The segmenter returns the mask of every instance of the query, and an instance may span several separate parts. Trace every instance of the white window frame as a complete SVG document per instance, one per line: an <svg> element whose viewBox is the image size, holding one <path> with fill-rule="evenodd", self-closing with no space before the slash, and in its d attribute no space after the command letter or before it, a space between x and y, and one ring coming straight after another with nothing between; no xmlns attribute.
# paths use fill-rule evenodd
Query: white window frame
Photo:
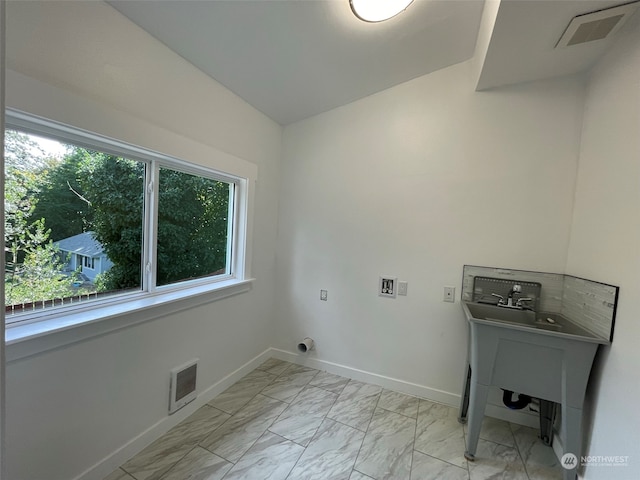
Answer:
<svg viewBox="0 0 640 480"><path fill-rule="evenodd" d="M120 294L79 304L36 311L14 323L6 324L7 359L17 359L138 323L176 312L250 290L253 280L250 274L250 246L253 188L257 175L257 169L247 175L245 163L244 175L223 172L182 160L175 157L120 141L81 129L12 109L5 109L5 129L13 129L54 139L66 143L146 163L143 249L141 291ZM157 191L159 167L162 167L229 183L233 202L229 206L231 228L228 236L226 273L220 275L189 280L161 286L155 286L156 270L155 266L157 225L155 221L158 204Z"/></svg>

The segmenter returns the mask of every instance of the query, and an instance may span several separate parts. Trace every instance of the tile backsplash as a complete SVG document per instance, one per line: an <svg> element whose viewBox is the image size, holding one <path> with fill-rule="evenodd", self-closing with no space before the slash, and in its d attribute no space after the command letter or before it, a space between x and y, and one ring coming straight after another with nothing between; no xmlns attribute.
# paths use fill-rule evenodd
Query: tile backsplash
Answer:
<svg viewBox="0 0 640 480"><path fill-rule="evenodd" d="M619 287L570 276L565 276L561 314L573 322L602 337L612 340Z"/></svg>
<svg viewBox="0 0 640 480"><path fill-rule="evenodd" d="M613 340L614 323L619 287L598 282L562 274L530 271L491 267L465 265L463 269L462 296L462 301L474 301L474 280L476 276L493 278L506 280L510 282L536 282L542 285L537 307L541 311L553 313L559 313L578 325L605 339Z"/></svg>
<svg viewBox="0 0 640 480"><path fill-rule="evenodd" d="M540 283L542 286L539 302L539 309L546 312L561 313L562 299L563 279L564 275L560 274L519 270L490 267L475 266L465 265L463 271L462 301L473 301L473 291L474 277L479 276L490 277L507 280L515 282L519 281Z"/></svg>

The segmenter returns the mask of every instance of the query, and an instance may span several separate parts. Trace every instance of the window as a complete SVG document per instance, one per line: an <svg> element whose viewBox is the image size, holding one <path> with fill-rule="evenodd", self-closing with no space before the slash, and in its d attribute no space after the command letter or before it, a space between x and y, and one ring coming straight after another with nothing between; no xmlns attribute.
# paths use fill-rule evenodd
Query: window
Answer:
<svg viewBox="0 0 640 480"><path fill-rule="evenodd" d="M85 257L84 258L84 267L90 269L95 269L95 258Z"/></svg>
<svg viewBox="0 0 640 480"><path fill-rule="evenodd" d="M90 308L209 285L214 289L225 280L244 280L246 268L244 260L248 188L248 179L185 162L181 160L52 122L11 111L7 115L5 155L5 241L6 245L5 302L7 323L46 319L80 309Z"/></svg>
<svg viewBox="0 0 640 480"><path fill-rule="evenodd" d="M229 274L229 261L231 234L229 226L232 215L233 195L233 184L213 179L178 171L170 168L161 167L159 171L157 255L156 285L165 285L201 277Z"/></svg>

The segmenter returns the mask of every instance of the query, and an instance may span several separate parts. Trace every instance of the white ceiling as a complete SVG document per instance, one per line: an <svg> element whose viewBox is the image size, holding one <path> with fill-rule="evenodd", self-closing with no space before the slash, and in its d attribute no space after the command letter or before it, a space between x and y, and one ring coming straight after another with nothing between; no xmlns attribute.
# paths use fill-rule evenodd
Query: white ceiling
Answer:
<svg viewBox="0 0 640 480"><path fill-rule="evenodd" d="M447 66L467 60L473 56L484 3L480 0L415 0L405 12L386 22L373 24L360 21L352 14L347 0L113 0L108 3L177 53L280 124L285 125L331 109ZM478 85L479 89L575 73L589 68L613 41L608 39L558 50L552 48L573 16L626 2L613 0L507 0L500 4Z"/></svg>
<svg viewBox="0 0 640 480"><path fill-rule="evenodd" d="M501 2L490 45L477 86L479 90L500 86L572 74L588 70L617 38L616 34L599 41L595 41L564 48L554 48L557 42L574 16L595 11L630 2L629 0L514 0ZM638 17L637 13L627 21L630 27Z"/></svg>

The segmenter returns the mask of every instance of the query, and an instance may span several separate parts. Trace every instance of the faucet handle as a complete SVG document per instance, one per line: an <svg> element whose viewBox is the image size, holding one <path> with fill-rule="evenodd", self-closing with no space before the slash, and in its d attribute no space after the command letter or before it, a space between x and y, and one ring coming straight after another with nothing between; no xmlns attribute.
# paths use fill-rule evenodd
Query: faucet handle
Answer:
<svg viewBox="0 0 640 480"><path fill-rule="evenodd" d="M522 297L518 299L516 303L516 306L520 307L524 306L521 304L524 302L528 302L533 301L533 298L529 297Z"/></svg>
<svg viewBox="0 0 640 480"><path fill-rule="evenodd" d="M498 305L503 305L506 303L503 296L495 293L491 293L491 297L492 296L499 298Z"/></svg>

